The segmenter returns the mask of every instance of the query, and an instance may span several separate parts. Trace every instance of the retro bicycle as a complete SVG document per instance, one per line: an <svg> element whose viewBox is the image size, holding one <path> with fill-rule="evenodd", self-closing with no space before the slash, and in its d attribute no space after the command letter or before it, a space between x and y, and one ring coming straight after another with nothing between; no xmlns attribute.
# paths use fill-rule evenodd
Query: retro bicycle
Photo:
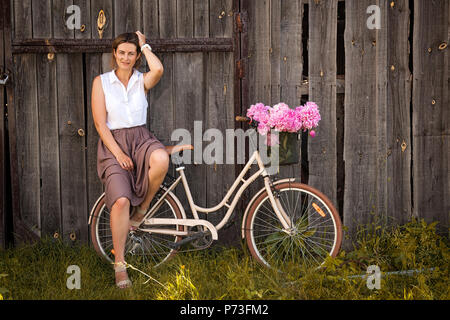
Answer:
<svg viewBox="0 0 450 320"><path fill-rule="evenodd" d="M168 175L155 196L139 228L129 232L125 248L125 260L132 256L153 267L159 266L180 251L207 249L218 237L218 231L228 226L237 203L248 186L259 178L264 180L264 187L252 196L243 214L241 236L245 241L252 256L264 266L281 270L287 263L304 264L311 266L321 266L327 256L336 256L341 245L342 233L341 221L337 211L329 199L319 191L312 187L298 182L296 177L276 180L268 173L258 150L254 152L220 203L212 207L206 208L196 205L192 196L181 158L183 150L194 150L192 145L165 146L178 173L177 179ZM112 237L110 227L110 214L105 204L105 194L103 193L92 208L89 219L91 238L95 250L110 262L114 261ZM174 194L174 188L182 182L193 217L188 218L181 202ZM198 213L214 214L224 207L228 208L222 220L216 225L199 217ZM254 163L259 167L249 178L243 179ZM248 121L248 118L237 116L236 121ZM237 190L233 198L230 196Z"/></svg>

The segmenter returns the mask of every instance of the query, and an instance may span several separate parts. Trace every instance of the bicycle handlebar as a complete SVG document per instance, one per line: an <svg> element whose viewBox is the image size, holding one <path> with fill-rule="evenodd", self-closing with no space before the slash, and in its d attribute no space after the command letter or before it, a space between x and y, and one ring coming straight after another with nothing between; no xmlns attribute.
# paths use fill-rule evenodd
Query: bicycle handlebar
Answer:
<svg viewBox="0 0 450 320"><path fill-rule="evenodd" d="M235 119L237 122L246 122L250 121L250 118L242 116L236 116Z"/></svg>

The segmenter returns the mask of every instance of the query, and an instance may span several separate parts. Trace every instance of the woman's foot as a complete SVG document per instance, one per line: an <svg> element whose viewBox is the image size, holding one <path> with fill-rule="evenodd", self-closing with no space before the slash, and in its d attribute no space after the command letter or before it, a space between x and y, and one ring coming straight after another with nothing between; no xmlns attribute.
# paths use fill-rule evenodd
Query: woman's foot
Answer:
<svg viewBox="0 0 450 320"><path fill-rule="evenodd" d="M116 262L118 263L114 263L115 275L116 283L117 287L123 289L128 288L132 286L132 284L128 276L126 269L126 262Z"/></svg>
<svg viewBox="0 0 450 320"><path fill-rule="evenodd" d="M147 210L142 209L138 206L132 208L132 211L130 219L130 227L132 230L136 230L140 225L147 211Z"/></svg>

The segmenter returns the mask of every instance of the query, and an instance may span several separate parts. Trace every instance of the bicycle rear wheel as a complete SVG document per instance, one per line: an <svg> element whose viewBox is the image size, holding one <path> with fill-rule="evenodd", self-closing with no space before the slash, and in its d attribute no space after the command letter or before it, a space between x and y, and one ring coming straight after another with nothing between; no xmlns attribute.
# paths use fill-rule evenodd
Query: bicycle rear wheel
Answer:
<svg viewBox="0 0 450 320"><path fill-rule="evenodd" d="M125 247L125 260L129 262L142 263L151 267L157 267L176 254L177 251L168 246L168 243L172 243L180 240L180 236L150 233L142 231L139 229L128 234ZM91 238L94 247L98 254L110 262L114 261L112 236L110 226L110 213L105 204L104 194L95 208L90 228ZM152 217L155 218L161 218L182 219L182 215L180 210L174 199L168 193L164 199L162 204ZM176 230L176 225L164 227L167 229L172 229ZM152 201L151 208L157 200L156 196ZM179 225L178 230L181 231L183 227Z"/></svg>
<svg viewBox="0 0 450 320"><path fill-rule="evenodd" d="M328 255L335 257L341 245L342 233L341 221L337 211L328 198L319 191L309 186L296 182L285 182L275 186L280 202L290 219L292 228L286 233L281 223L275 213L269 199L267 192L263 192L254 202L247 217L245 225L245 232L247 244L252 255L256 260L265 266L281 270L291 264L298 265L303 265L309 268L320 266Z"/></svg>

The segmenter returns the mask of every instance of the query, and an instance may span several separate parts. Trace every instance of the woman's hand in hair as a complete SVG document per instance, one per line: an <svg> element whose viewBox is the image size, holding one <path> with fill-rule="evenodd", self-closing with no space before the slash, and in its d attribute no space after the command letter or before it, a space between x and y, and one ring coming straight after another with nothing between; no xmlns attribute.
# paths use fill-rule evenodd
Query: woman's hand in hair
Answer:
<svg viewBox="0 0 450 320"><path fill-rule="evenodd" d="M136 33L139 39L139 44L141 47L146 43L146 39L145 35L140 32L141 31L136 31Z"/></svg>

